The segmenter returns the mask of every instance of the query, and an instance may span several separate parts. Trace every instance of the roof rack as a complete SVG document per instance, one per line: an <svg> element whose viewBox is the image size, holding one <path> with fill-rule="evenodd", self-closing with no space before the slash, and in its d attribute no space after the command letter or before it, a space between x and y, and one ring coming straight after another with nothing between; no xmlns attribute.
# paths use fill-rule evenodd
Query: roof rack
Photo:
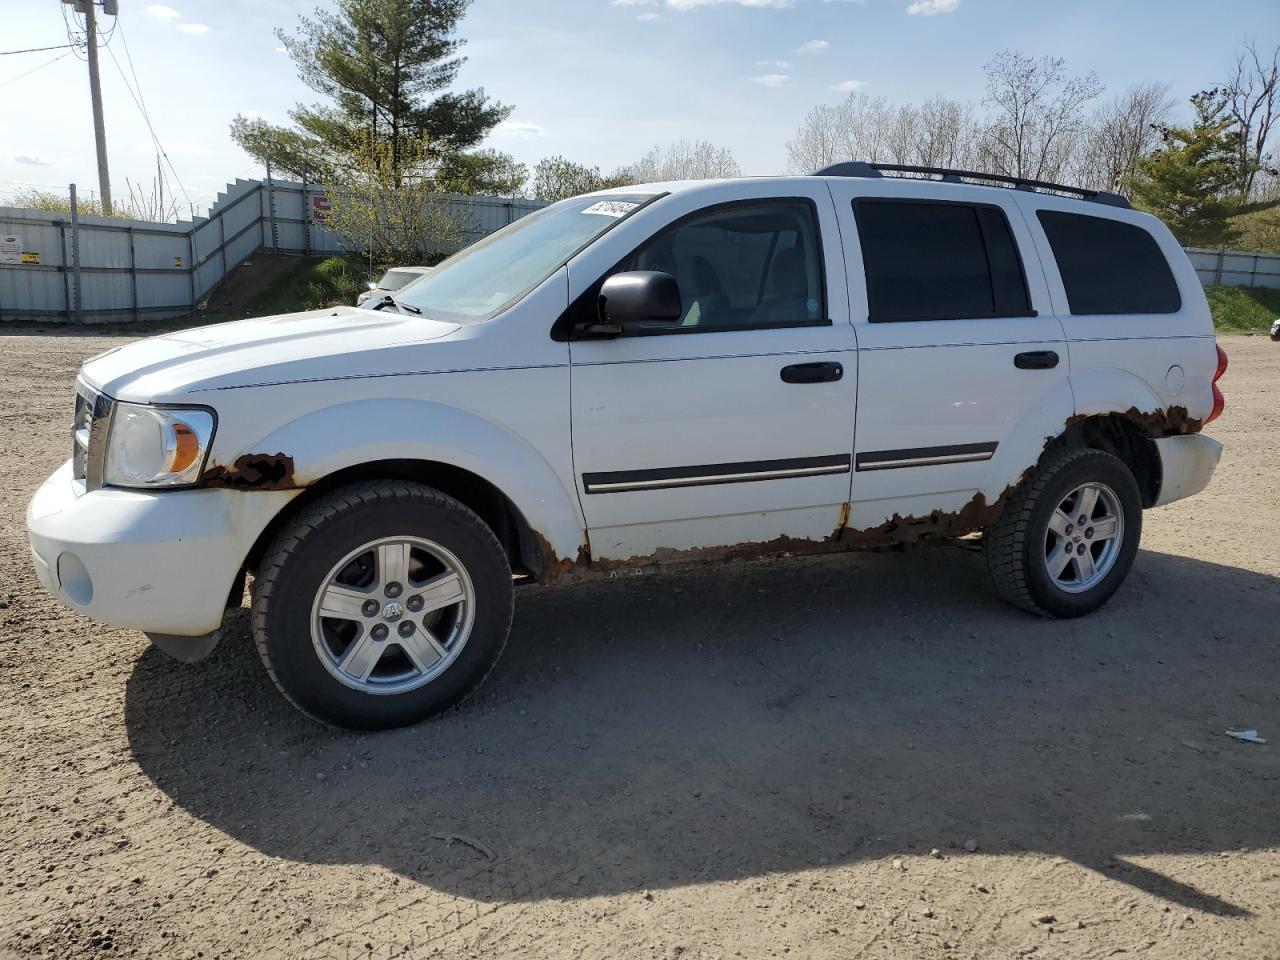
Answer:
<svg viewBox="0 0 1280 960"><path fill-rule="evenodd" d="M936 167L851 161L834 164L816 171L815 176L879 178L886 172L903 175L915 179L939 178L942 182L962 183L968 180L985 181L1031 192L1048 192L1068 195L1089 201L1124 208L1130 208L1130 202L1120 194L1003 175Z"/></svg>

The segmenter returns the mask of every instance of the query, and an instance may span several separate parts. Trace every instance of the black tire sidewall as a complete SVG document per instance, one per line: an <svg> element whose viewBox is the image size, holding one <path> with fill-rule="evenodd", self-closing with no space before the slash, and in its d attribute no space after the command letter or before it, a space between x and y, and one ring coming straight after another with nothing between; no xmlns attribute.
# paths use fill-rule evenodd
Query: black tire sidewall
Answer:
<svg viewBox="0 0 1280 960"><path fill-rule="evenodd" d="M271 600L264 612L260 642L278 685L295 704L309 714L339 726L361 729L376 729L409 724L446 709L463 699L488 673L505 644L512 616L512 583L509 563L489 529L471 511L435 492L416 498L411 494L347 503L292 540L289 550L273 558ZM442 545L456 556L470 576L476 597L475 618L464 647L456 660L438 677L417 690L394 694L366 694L345 685L327 670L313 644L310 613L317 592L330 570L343 556L363 544L386 537L419 537Z"/></svg>
<svg viewBox="0 0 1280 960"><path fill-rule="evenodd" d="M1077 617L1093 612L1107 602L1123 583L1136 557L1140 542L1142 523L1142 504L1140 491L1132 473L1122 461L1107 452L1090 451L1067 464L1048 482L1033 507L1022 562L1026 565L1027 583L1034 601L1040 608L1057 617ZM1051 514L1073 489L1089 482L1099 482L1109 487L1117 494L1123 513L1123 539L1116 562L1105 578L1094 587L1082 593L1070 593L1059 588L1052 580L1043 561L1043 551Z"/></svg>

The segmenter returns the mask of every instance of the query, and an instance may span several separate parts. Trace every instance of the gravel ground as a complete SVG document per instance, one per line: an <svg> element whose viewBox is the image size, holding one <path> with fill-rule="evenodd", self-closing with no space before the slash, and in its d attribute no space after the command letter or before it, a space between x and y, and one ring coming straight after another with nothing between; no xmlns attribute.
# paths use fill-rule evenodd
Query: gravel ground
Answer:
<svg viewBox="0 0 1280 960"><path fill-rule="evenodd" d="M141 634L104 628L57 606L32 577L22 515L33 488L67 455L72 382L79 361L120 341L117 337L0 336L0 460L9 479L0 506L0 956L288 957L956 957L1280 957L1280 490L1280 347L1260 338L1228 337L1227 416L1210 429L1228 448L1209 492L1148 514L1143 549L1127 585L1102 613L1074 622L1042 622L1001 606L988 591L978 555L955 547L747 565L520 594L507 656L473 703L435 723L361 737L316 727L277 697L240 626L208 662L183 666L150 649ZM1231 726L1257 727L1271 745L1240 744L1222 734Z"/></svg>

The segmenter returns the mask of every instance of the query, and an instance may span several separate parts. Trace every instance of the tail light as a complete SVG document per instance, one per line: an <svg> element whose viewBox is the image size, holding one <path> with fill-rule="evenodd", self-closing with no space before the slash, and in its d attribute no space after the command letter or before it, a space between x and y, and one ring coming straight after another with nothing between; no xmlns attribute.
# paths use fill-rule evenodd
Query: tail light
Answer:
<svg viewBox="0 0 1280 960"><path fill-rule="evenodd" d="M1205 426L1216 419L1223 413L1225 406L1225 398L1217 384L1228 368L1228 356L1221 346L1216 346L1218 361L1212 383L1213 407L1211 412L1204 422Z"/></svg>

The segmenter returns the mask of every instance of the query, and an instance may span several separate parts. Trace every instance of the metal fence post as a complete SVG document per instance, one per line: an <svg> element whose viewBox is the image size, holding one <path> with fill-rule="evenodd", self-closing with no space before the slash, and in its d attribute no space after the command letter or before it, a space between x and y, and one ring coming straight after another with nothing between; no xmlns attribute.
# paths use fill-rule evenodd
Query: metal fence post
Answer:
<svg viewBox="0 0 1280 960"><path fill-rule="evenodd" d="M277 227L275 218L273 188L271 169L269 161L266 165L266 189L268 213L272 240L272 246L273 254L279 254L278 242Z"/></svg>
<svg viewBox="0 0 1280 960"><path fill-rule="evenodd" d="M1215 277L1215 285L1221 285L1222 281L1224 265L1225 248L1219 247L1217 255Z"/></svg>
<svg viewBox="0 0 1280 960"><path fill-rule="evenodd" d="M303 235L303 256L309 256L311 251L310 238L311 223L308 210L308 189L307 167L305 162L302 167L302 180L301 207Z"/></svg>
<svg viewBox="0 0 1280 960"><path fill-rule="evenodd" d="M225 222L223 213L220 209L218 216L219 232L219 251L221 258L221 279L225 278L227 274L226 241L225 230Z"/></svg>
<svg viewBox="0 0 1280 960"><path fill-rule="evenodd" d="M74 320L71 304L70 281L70 272L68 265L66 234L65 222L58 222L60 252L60 271L62 275L64 300L64 314L69 322Z"/></svg>
<svg viewBox="0 0 1280 960"><path fill-rule="evenodd" d="M76 190L76 186L73 182L69 187L72 230L72 247L74 271L75 309L75 322L80 323L82 319L82 288L78 208Z"/></svg>
<svg viewBox="0 0 1280 960"><path fill-rule="evenodd" d="M190 293L192 316L196 315L197 301L196 285L197 287L196 272L195 241L195 225L193 221L191 230L187 233L189 257L188 264Z"/></svg>
<svg viewBox="0 0 1280 960"><path fill-rule="evenodd" d="M133 227L127 227L127 232L129 244L129 262L132 291L133 313L134 323L140 320L138 282L136 263L135 238Z"/></svg>

